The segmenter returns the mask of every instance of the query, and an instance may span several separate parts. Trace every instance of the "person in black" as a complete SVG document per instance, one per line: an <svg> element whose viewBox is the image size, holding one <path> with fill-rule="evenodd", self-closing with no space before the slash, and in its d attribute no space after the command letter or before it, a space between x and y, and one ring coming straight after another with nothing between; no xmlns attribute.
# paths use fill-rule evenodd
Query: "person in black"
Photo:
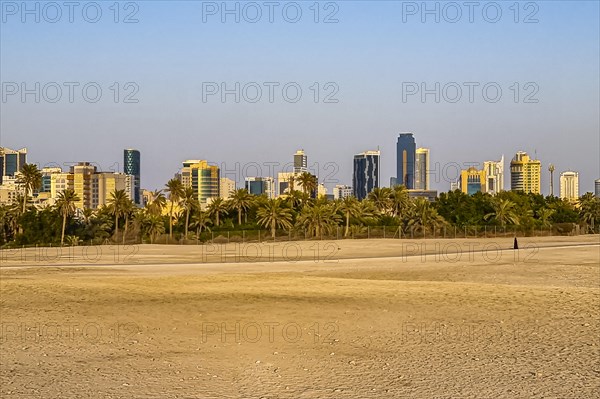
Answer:
<svg viewBox="0 0 600 399"><path fill-rule="evenodd" d="M514 250L518 250L518 246L517 237L515 237L514 240L513 248Z"/></svg>

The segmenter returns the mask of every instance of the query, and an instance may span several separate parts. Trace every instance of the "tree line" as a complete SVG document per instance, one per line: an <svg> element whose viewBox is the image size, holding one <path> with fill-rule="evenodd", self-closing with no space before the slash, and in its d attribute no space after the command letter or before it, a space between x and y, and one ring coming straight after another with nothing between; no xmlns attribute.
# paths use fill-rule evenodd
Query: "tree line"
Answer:
<svg viewBox="0 0 600 399"><path fill-rule="evenodd" d="M12 204L0 205L0 245L64 245L116 243L153 243L178 242L185 239L198 240L209 232L220 234L232 231L265 229L273 240L278 231L302 231L307 238L319 238L341 232L340 237L348 238L370 226L392 226L403 232L420 232L423 236L450 227L483 226L504 228L511 227L523 229L550 229L559 227L558 232L569 232L573 226L579 225L584 233L598 233L600 225L600 200L590 193L582 195L576 204L553 196L504 191L494 195L479 192L471 196L459 191L441 193L433 203L424 198L411 198L406 187L376 188L361 202L352 196L337 200L314 197L317 186L316 177L306 172L295 178L301 190L295 190L294 180L290 182L288 195L275 199L250 194L246 189L236 189L227 199L216 198L207 206L201 206L193 189L184 187L179 179L170 179L163 189L154 191L143 208L137 207L122 189L110 194L107 205L94 209L77 210L75 204L80 200L72 188L60 192L53 206L36 207L32 203L32 194L41 187L42 175L35 164L25 164L16 182L23 188L23 194Z"/></svg>

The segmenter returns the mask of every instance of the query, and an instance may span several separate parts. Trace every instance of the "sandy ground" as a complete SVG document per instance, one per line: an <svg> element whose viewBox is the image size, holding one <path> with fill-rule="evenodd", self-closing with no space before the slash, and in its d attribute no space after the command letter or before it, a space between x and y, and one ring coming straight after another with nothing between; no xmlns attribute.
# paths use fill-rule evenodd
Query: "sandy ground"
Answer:
<svg viewBox="0 0 600 399"><path fill-rule="evenodd" d="M216 246L169 246L109 247L4 251L0 252L0 398L463 398L600 398L600 236L520 238L520 251L512 251L512 239L422 240L358 240Z"/></svg>

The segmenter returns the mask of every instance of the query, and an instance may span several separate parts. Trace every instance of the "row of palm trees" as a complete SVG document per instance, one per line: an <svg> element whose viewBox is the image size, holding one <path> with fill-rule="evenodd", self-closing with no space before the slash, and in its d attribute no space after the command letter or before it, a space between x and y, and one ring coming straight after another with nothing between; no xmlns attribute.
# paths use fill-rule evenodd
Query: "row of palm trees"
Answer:
<svg viewBox="0 0 600 399"><path fill-rule="evenodd" d="M192 230L198 238L203 232L215 229L232 229L236 220L239 228L267 228L274 239L278 230L304 230L309 237L320 237L328 235L342 226L344 238L350 236L352 231L367 225L395 225L406 231L411 228L426 234L451 223L455 226L477 220L501 226L525 224L535 220L538 225L550 228L557 220L582 221L594 231L594 224L600 220L600 201L589 193L581 197L578 210L560 200L508 192L494 196L479 193L471 197L459 192L442 193L435 203L422 198L410 198L406 187L375 188L365 200L360 201L353 197L332 201L314 196L317 186L316 178L308 172L290 179L286 195L275 199L252 195L245 189L234 190L227 199L216 198L207 205L201 204L193 190L177 179L170 179L162 190L154 191L144 208L137 208L123 189L112 192L105 206L97 210L84 209L78 213L76 204L81 200L71 188L59 193L53 209L61 216L61 245L64 244L68 226L73 219L86 224L95 218L111 216L112 227L103 222L98 230L105 235L109 229L114 241L125 243L130 230L137 239L147 236L152 243L168 229L168 238L173 239L176 225L183 238L188 239ZM30 196L41 186L41 174L35 165L27 164L22 170L17 182L23 187L23 195L10 207L0 206L2 221L2 236L6 238L6 229L23 233L22 217L34 208L29 205ZM296 182L301 190L294 190ZM228 226L222 226L225 219Z"/></svg>

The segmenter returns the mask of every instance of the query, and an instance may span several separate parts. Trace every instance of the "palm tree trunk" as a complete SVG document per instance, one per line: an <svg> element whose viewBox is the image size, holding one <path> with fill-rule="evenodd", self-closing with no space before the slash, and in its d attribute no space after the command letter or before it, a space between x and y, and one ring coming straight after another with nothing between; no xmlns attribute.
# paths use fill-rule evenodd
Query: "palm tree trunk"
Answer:
<svg viewBox="0 0 600 399"><path fill-rule="evenodd" d="M185 239L189 238L188 237L188 231L189 215L190 211L188 210L190 209L186 210L186 214L185 231Z"/></svg>
<svg viewBox="0 0 600 399"><path fill-rule="evenodd" d="M242 207L238 208L238 225L242 225L241 224L242 208L240 208Z"/></svg>
<svg viewBox="0 0 600 399"><path fill-rule="evenodd" d="M124 231L122 241L123 245L125 245L125 238L127 233L128 221L128 215L126 215L125 220Z"/></svg>
<svg viewBox="0 0 600 399"><path fill-rule="evenodd" d="M26 210L27 196L28 198L28 190L26 186L23 200L23 204L22 211L24 214Z"/></svg>
<svg viewBox="0 0 600 399"><path fill-rule="evenodd" d="M344 236L347 237L349 233L349 220L350 216L349 212L346 212L346 223Z"/></svg>
<svg viewBox="0 0 600 399"><path fill-rule="evenodd" d="M271 223L271 231L273 240L275 240L276 230L276 224L274 218Z"/></svg>
<svg viewBox="0 0 600 399"><path fill-rule="evenodd" d="M170 212L169 229L169 237L172 238L172 227L173 219L172 221L173 211L173 201L171 200Z"/></svg>
<svg viewBox="0 0 600 399"><path fill-rule="evenodd" d="M61 236L61 246L62 246L64 242L64 238L66 225L67 214L65 213L63 213L63 220Z"/></svg>
<svg viewBox="0 0 600 399"><path fill-rule="evenodd" d="M115 210L115 241L118 239L118 212Z"/></svg>

